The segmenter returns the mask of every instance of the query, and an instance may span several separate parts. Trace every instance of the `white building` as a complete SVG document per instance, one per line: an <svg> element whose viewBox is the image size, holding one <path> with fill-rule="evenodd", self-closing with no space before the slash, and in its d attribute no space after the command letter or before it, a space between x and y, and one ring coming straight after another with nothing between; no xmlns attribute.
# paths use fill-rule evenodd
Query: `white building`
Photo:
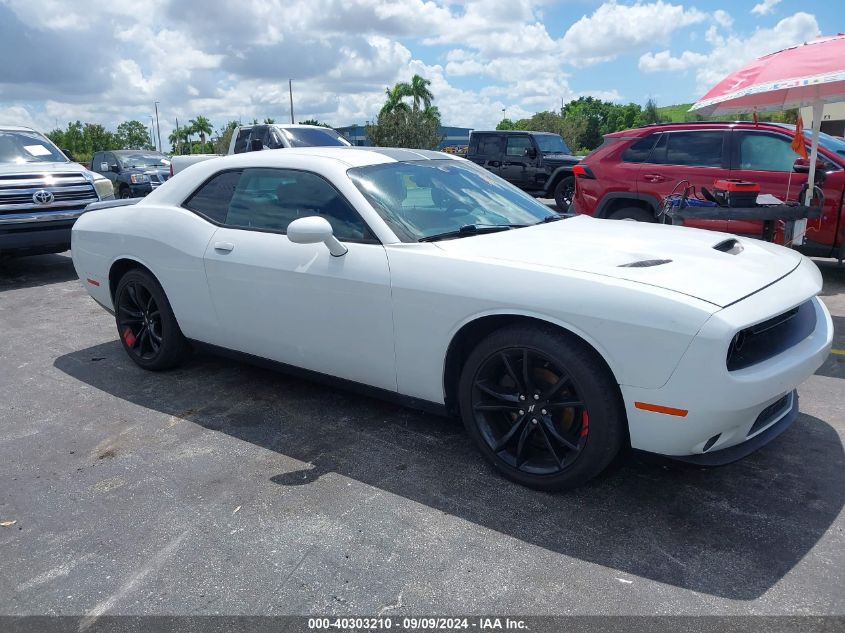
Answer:
<svg viewBox="0 0 845 633"><path fill-rule="evenodd" d="M845 137L845 102L840 103L826 104L824 107L821 125L821 131L834 136ZM805 107L801 109L801 115L805 128L809 129L812 125L812 107Z"/></svg>

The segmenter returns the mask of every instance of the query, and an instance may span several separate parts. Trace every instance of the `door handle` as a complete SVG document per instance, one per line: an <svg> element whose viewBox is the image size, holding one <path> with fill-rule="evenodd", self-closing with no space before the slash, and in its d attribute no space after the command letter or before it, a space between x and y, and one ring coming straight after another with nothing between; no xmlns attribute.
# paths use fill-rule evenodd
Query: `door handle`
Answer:
<svg viewBox="0 0 845 633"><path fill-rule="evenodd" d="M664 182L668 179L662 175L656 174L646 174L642 177L645 181L653 183L659 183Z"/></svg>
<svg viewBox="0 0 845 633"><path fill-rule="evenodd" d="M225 252L231 252L234 248L234 244L230 242L226 242L220 241L222 242L214 242L214 249L218 251Z"/></svg>

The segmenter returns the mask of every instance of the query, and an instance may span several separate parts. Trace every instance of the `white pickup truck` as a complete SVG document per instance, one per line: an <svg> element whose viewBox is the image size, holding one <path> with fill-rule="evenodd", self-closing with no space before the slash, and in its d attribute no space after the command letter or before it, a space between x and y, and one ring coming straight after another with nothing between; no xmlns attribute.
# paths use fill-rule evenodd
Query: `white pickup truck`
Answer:
<svg viewBox="0 0 845 633"><path fill-rule="evenodd" d="M227 155L270 149L316 146L348 146L352 144L331 128L299 124L258 124L238 127L233 133ZM216 154L198 154L194 155L174 155L171 160L170 169L172 176L193 164L221 156Z"/></svg>

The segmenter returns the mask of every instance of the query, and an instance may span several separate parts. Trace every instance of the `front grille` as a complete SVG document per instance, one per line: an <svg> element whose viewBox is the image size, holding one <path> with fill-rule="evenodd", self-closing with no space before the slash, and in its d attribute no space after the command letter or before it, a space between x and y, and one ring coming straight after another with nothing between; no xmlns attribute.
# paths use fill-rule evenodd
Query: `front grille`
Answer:
<svg viewBox="0 0 845 633"><path fill-rule="evenodd" d="M8 214L26 212L82 209L89 203L98 201L98 197L92 183L82 173L60 173L58 174L28 174L6 175L0 177L0 214ZM39 204L32 197L41 190L51 193L54 199L48 204Z"/></svg>
<svg viewBox="0 0 845 633"><path fill-rule="evenodd" d="M726 364L729 371L739 370L767 360L798 344L812 333L816 326L816 314L812 299L799 306L753 326L743 329L733 337L727 355Z"/></svg>
<svg viewBox="0 0 845 633"><path fill-rule="evenodd" d="M792 393L784 395L778 400L764 409L758 416L746 436L750 436L768 426L784 415L792 405Z"/></svg>

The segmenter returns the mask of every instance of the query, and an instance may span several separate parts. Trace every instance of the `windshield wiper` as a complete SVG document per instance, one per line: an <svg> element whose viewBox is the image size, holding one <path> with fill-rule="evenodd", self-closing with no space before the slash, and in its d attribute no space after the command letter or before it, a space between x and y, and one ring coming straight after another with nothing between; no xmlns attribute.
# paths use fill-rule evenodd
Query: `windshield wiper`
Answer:
<svg viewBox="0 0 845 633"><path fill-rule="evenodd" d="M417 240L420 242L431 242L443 239L457 238L484 233L490 233L508 230L514 228L521 228L525 226L520 224L501 224L497 225L477 224L467 224L454 231L451 231L424 237Z"/></svg>

